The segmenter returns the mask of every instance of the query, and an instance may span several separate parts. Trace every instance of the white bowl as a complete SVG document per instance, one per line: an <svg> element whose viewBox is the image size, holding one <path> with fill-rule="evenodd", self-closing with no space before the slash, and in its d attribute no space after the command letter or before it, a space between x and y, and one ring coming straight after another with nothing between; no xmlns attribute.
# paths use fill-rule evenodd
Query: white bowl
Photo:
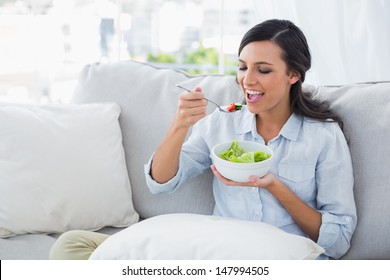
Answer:
<svg viewBox="0 0 390 280"><path fill-rule="evenodd" d="M213 163L220 174L226 178L238 182L248 182L251 175L262 177L269 171L270 166L273 154L272 150L267 146L263 144L258 143L249 141L242 141L238 140L238 147L244 150L244 152L255 151L262 151L272 156L263 161L252 163L243 163L231 162L223 159L219 157L222 152L229 149L233 141L226 142L218 144L212 148L211 156Z"/></svg>

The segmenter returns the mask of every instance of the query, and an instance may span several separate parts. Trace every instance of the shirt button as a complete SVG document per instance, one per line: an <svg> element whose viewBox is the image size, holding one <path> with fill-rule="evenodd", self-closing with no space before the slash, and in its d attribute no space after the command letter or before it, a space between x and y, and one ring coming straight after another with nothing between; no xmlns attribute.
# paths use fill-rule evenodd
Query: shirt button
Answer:
<svg viewBox="0 0 390 280"><path fill-rule="evenodd" d="M348 222L352 221L351 220L351 218L349 217L345 217L345 221Z"/></svg>
<svg viewBox="0 0 390 280"><path fill-rule="evenodd" d="M257 210L255 213L256 216L259 216L260 214L259 210L258 212Z"/></svg>

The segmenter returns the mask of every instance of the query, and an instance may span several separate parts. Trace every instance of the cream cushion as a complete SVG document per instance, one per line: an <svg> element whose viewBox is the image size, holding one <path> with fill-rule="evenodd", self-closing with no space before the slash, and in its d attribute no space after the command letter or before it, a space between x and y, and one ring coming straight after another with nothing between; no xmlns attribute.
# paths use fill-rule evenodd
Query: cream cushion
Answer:
<svg viewBox="0 0 390 280"><path fill-rule="evenodd" d="M132 206L132 196L122 142L122 135L118 120L121 111L119 105L112 103L100 103L102 104L29 106L6 104L0 104L0 237L29 233L60 233L72 229L96 230L108 225L118 227L128 226L138 221L138 215Z"/></svg>
<svg viewBox="0 0 390 280"><path fill-rule="evenodd" d="M90 259L112 259L173 260L225 260L230 259L234 260L261 259L276 260L299 259L314 259L324 252L322 248L308 238L287 233L280 229L265 223L239 220L229 218L195 214L168 214L154 217L140 222L111 236L95 250Z"/></svg>

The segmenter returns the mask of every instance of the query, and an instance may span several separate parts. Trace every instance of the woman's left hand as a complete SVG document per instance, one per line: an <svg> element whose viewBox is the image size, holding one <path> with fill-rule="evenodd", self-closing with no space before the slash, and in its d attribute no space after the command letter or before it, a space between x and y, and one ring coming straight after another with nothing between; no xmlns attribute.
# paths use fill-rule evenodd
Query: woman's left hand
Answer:
<svg viewBox="0 0 390 280"><path fill-rule="evenodd" d="M268 187L272 186L276 179L276 178L273 174L269 172L265 175L263 177L251 176L248 178L248 182L236 182L228 179L222 176L217 170L214 165L211 165L211 169L217 179L219 180L224 184L230 186L243 186L256 187L263 188L267 189Z"/></svg>

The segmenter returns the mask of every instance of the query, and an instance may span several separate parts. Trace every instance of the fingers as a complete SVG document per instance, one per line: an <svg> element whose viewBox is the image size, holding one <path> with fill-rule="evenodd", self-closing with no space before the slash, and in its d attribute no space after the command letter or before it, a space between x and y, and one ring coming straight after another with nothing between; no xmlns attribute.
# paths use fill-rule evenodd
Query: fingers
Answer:
<svg viewBox="0 0 390 280"><path fill-rule="evenodd" d="M242 186L253 187L266 188L270 186L272 184L275 177L270 173L268 173L263 177L251 176L248 178L248 182L236 182L228 179L224 177L219 173L214 165L211 165L211 169L214 174L215 177L224 184L230 186Z"/></svg>
<svg viewBox="0 0 390 280"><path fill-rule="evenodd" d="M216 178L224 184L230 186L245 186L249 183L236 182L228 179L224 177L219 173L214 165L211 165L211 169L214 174Z"/></svg>
<svg viewBox="0 0 390 280"><path fill-rule="evenodd" d="M180 100L187 101L200 101L204 100L204 95L201 89L201 88L198 87L194 89L194 91L187 92L183 92L180 96Z"/></svg>
<svg viewBox="0 0 390 280"><path fill-rule="evenodd" d="M254 185L260 185L261 183L261 179L259 177L255 176L250 176L249 178L249 182Z"/></svg>
<svg viewBox="0 0 390 280"><path fill-rule="evenodd" d="M207 102L204 98L201 88L197 87L193 91L189 92L185 92L180 95L178 107L178 118L181 123L186 126L190 126L194 124L201 119L206 116L206 108Z"/></svg>

